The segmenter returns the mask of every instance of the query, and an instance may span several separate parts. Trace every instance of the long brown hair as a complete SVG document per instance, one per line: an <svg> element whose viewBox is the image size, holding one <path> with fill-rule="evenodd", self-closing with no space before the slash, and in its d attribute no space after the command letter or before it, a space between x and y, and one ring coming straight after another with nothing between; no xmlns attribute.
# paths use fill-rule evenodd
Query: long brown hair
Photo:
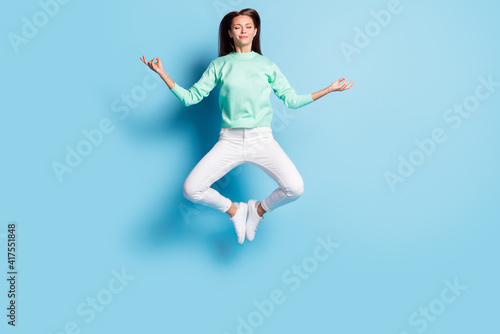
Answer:
<svg viewBox="0 0 500 334"><path fill-rule="evenodd" d="M224 56L234 51L234 43L232 39L228 34L228 30L231 30L232 19L240 15L246 15L251 17L257 32L252 42L252 51L256 52L262 55L261 51L260 42L260 25L261 27L260 17L256 10L250 8L246 8L240 11L234 11L227 14L224 17L221 21L219 29L219 57Z"/></svg>

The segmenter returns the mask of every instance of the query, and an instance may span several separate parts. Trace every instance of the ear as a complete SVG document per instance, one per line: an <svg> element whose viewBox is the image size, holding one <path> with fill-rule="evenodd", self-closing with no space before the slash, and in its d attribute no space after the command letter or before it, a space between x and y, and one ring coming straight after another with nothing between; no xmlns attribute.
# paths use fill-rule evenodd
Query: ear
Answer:
<svg viewBox="0 0 500 334"><path fill-rule="evenodd" d="M230 38L232 38L231 30L228 30L228 35L229 33Z"/></svg>

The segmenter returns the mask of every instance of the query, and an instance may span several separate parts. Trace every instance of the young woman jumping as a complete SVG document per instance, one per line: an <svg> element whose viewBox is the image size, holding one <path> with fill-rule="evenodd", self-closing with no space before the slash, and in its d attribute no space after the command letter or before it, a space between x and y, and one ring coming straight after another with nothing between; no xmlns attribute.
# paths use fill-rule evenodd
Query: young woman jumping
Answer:
<svg viewBox="0 0 500 334"><path fill-rule="evenodd" d="M246 235L247 240L252 241L265 213L296 200L303 194L304 183L300 174L293 163L273 137L271 126L273 112L269 98L271 88L288 108L296 109L304 106L331 92L349 89L353 84L352 80L348 85L345 78L339 79L326 88L314 93L299 96L274 62L262 55L260 45L260 16L254 9L247 8L240 11L233 11L224 16L219 27L219 57L213 60L197 82L187 90L175 83L165 72L158 56L147 62L143 55L140 59L162 78L175 96L186 106L198 103L211 92L216 85L220 85L219 105L222 112L222 123L218 141L214 146L196 165L185 180L183 187L183 194L188 200L214 208L227 213L234 226L239 244L243 244ZM210 186L231 170L244 163L252 164L260 168L279 185L270 195L261 201L251 199L247 202L234 203L228 198L223 196Z"/></svg>

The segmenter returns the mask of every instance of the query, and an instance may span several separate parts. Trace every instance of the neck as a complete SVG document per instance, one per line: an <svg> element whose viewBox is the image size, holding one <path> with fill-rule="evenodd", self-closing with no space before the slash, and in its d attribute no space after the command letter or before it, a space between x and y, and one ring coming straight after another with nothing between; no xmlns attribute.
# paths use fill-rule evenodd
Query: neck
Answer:
<svg viewBox="0 0 500 334"><path fill-rule="evenodd" d="M245 53L253 51L252 50L252 45L250 44L242 46L236 45L235 48L235 52L241 53Z"/></svg>

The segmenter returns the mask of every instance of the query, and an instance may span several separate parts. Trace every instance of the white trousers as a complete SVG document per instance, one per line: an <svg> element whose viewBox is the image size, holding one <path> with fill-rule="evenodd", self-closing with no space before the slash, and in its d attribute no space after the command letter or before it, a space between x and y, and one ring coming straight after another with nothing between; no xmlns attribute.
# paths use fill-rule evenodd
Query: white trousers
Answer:
<svg viewBox="0 0 500 334"><path fill-rule="evenodd" d="M267 197L260 202L265 211L269 212L276 208L296 200L302 195L304 186L302 178L295 166L272 135L272 127L257 127L248 129L242 128L221 128L219 139L212 149L198 162L186 179L183 186L183 194L188 200L226 212L233 202L228 198L223 196L210 186L237 166L247 163L257 166L273 179L279 186Z"/></svg>

